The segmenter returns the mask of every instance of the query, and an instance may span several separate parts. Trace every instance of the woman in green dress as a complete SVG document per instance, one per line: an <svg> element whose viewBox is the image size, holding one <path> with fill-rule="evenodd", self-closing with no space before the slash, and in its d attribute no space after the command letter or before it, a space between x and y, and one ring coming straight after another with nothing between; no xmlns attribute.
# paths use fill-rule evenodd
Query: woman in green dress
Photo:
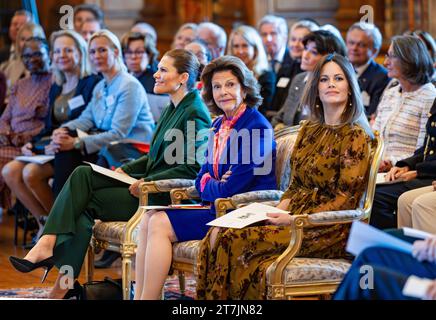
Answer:
<svg viewBox="0 0 436 320"><path fill-rule="evenodd" d="M266 298L265 277L266 270L281 253L288 247L290 240L290 215L299 214L310 214L324 211L353 209L357 207L366 185L370 160L370 145L372 134L364 114L357 80L352 66L343 56L331 54L322 58L318 63L306 87L302 102L311 109L311 118L301 126L291 157L292 176L289 188L283 195L278 207L289 212L289 214L269 214L268 225L249 227L243 229L221 228L212 228L202 241L198 259L197 298L202 299L262 299ZM330 258L343 256L349 229L347 225L333 225L326 227L318 227L306 232L300 255L314 257Z"/></svg>
<svg viewBox="0 0 436 320"><path fill-rule="evenodd" d="M40 267L45 268L44 280L47 272L55 265L61 270L73 270L75 280L79 275L92 233L95 218L104 221L128 221L138 208L139 182L167 179L195 179L200 166L196 159L191 158L192 154L187 152L188 148L196 155L203 142L196 138L200 130L208 130L211 124L210 115L198 92L194 87L200 65L196 56L187 50L177 49L167 52L159 63L158 70L154 75L156 82L154 90L157 94L169 94L171 102L163 112L152 140L149 154L118 168L117 171L140 179L129 187L123 183L95 172L88 166L79 166L71 175L58 196L51 210L41 238L24 259L10 257L11 264L20 272L29 272ZM168 162L168 149L173 151L175 142L166 136L171 132L179 132L183 137L183 158ZM60 272L54 287L50 293L49 298L63 298L69 290L60 284L66 280ZM149 197L149 204L168 204L170 200L167 193ZM189 132L194 134L194 141L189 140Z"/></svg>

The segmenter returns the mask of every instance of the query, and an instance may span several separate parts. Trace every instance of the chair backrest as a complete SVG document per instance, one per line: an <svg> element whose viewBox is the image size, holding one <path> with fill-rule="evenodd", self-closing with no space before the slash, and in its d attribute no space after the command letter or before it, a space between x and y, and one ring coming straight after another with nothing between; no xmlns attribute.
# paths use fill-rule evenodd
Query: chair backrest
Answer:
<svg viewBox="0 0 436 320"><path fill-rule="evenodd" d="M382 137L380 136L378 132L374 132L375 136L371 143L371 147L370 158L371 156L370 165L370 169L368 179L367 187L362 197L359 207L363 209L364 213L364 217L361 219L369 221L371 213L375 191L378 171L383 152L384 144Z"/></svg>
<svg viewBox="0 0 436 320"><path fill-rule="evenodd" d="M166 95L161 95L149 94L148 92L147 96L152 114L155 121L156 122L158 121L164 108L170 103L170 97Z"/></svg>
<svg viewBox="0 0 436 320"><path fill-rule="evenodd" d="M275 132L276 148L276 166L275 170L277 182L277 188L282 191L286 191L289 186L290 182L291 172L290 160L292 152L297 136L299 127L299 126L287 127Z"/></svg>

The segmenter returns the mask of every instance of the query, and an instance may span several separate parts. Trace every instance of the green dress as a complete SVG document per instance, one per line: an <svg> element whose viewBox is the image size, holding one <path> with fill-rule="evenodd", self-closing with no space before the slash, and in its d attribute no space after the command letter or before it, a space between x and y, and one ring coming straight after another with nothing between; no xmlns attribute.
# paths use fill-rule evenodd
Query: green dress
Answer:
<svg viewBox="0 0 436 320"><path fill-rule="evenodd" d="M90 241L95 218L104 221L126 221L130 219L138 208L138 199L130 194L126 184L96 173L88 166L80 166L72 173L57 198L47 220L43 234L53 234L57 235L56 245L54 249L54 257L57 267L68 266L73 267L74 277L78 277ZM125 172L137 178L143 178L147 181L173 178L194 179L201 166L196 160L189 157L187 150L196 150L202 146L203 142L200 138L191 142L187 138L190 132L197 134L200 130L207 131L211 124L211 120L208 109L202 101L196 89L186 95L176 108L172 103L165 109L160 119L153 137L149 154L122 167ZM165 135L172 129L178 130L184 137L182 161L171 164L165 159L165 150L172 145L172 140L166 139ZM169 198L168 194L150 197L149 204L169 204ZM192 124L188 130L188 123ZM195 122L195 128L191 127Z"/></svg>
<svg viewBox="0 0 436 320"><path fill-rule="evenodd" d="M293 214L309 214L323 211L352 209L357 207L367 183L371 140L364 130L357 125L330 126L307 121L300 130L291 156L292 178L288 190L283 194L282 199L290 199L288 210ZM214 247L210 248L210 231L202 241L198 259L197 299L262 299L266 298L265 274L267 269L280 254L288 247L290 240L290 227L266 225L241 229L221 228ZM345 253L345 245L349 230L349 225L334 225L326 227L318 227L306 230L299 256L329 258L343 257Z"/></svg>

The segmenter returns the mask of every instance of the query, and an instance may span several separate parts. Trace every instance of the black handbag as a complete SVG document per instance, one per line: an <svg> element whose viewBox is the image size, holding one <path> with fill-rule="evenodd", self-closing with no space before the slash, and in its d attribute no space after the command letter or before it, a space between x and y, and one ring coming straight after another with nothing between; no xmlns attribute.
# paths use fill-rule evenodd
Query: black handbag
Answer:
<svg viewBox="0 0 436 320"><path fill-rule="evenodd" d="M82 299L85 300L123 300L122 283L122 279L117 279L115 280L108 277L105 277L103 281L93 281L83 284L83 288Z"/></svg>

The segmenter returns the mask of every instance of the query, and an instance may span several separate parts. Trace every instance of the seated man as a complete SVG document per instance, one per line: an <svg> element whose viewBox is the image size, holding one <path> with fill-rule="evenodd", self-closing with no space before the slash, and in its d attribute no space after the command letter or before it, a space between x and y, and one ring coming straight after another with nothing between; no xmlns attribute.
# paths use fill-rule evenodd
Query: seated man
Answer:
<svg viewBox="0 0 436 320"><path fill-rule="evenodd" d="M426 297L428 299L436 300L436 235L424 240L418 240L413 243L413 256L393 249L381 247L372 247L365 250L356 258L344 279L334 295L333 299L338 300L392 300L415 299L404 295L402 292L408 278L413 275L420 278L432 279L431 285L427 288ZM362 266L372 267L373 274L372 281L368 279L369 281L365 287L361 285L364 274L360 271Z"/></svg>
<svg viewBox="0 0 436 320"><path fill-rule="evenodd" d="M350 27L347 33L346 39L346 43L348 51L348 58L355 68L358 78L359 87L360 87L366 115L369 117L375 117L377 106L384 90L390 79L388 78L386 69L379 65L374 60L380 49L382 42L382 37L380 31L375 25L361 22L357 22Z"/></svg>

